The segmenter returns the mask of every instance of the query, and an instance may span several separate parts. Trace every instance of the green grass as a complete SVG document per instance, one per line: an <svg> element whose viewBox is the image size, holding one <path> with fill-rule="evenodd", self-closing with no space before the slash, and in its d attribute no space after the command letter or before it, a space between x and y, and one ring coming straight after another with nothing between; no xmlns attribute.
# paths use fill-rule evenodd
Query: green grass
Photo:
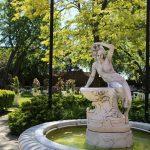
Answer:
<svg viewBox="0 0 150 150"><path fill-rule="evenodd" d="M22 103L26 102L30 102L33 97L33 95L29 92L25 92L20 94L15 96L14 104L13 105L14 107L18 107L22 105Z"/></svg>
<svg viewBox="0 0 150 150"><path fill-rule="evenodd" d="M22 103L26 102L30 102L33 97L34 96L26 97L20 96L18 100L19 107L20 105L21 107Z"/></svg>
<svg viewBox="0 0 150 150"><path fill-rule="evenodd" d="M22 103L26 102L30 102L33 97L31 93L27 92L29 93L25 92L20 95L16 96L15 95L15 99L12 107L7 109L7 110L0 111L0 117L5 116L3 115L7 115L11 112L15 110L20 106L22 105Z"/></svg>

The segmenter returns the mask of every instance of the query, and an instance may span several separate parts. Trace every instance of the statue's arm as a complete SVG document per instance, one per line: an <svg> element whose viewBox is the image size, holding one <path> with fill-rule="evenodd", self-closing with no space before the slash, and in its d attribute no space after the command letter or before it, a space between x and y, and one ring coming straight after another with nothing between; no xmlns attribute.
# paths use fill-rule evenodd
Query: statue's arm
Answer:
<svg viewBox="0 0 150 150"><path fill-rule="evenodd" d="M110 44L108 44L101 42L101 45L105 47L109 48L109 50L107 56L108 60L111 61L112 59L112 58L114 51L115 48L114 45Z"/></svg>
<svg viewBox="0 0 150 150"><path fill-rule="evenodd" d="M96 71L95 65L93 63L92 68L92 72L85 86L85 87L89 87L93 81L95 77Z"/></svg>

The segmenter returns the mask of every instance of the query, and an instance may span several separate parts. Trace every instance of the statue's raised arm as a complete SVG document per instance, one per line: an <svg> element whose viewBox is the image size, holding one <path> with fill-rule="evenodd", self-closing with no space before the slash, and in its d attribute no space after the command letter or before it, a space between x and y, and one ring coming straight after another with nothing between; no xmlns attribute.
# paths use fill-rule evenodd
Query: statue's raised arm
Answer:
<svg viewBox="0 0 150 150"><path fill-rule="evenodd" d="M105 44L107 43L100 42L101 45L105 47L109 48L109 50L107 56L108 60L111 61L112 61L112 58L114 51L115 48L114 45L110 44Z"/></svg>

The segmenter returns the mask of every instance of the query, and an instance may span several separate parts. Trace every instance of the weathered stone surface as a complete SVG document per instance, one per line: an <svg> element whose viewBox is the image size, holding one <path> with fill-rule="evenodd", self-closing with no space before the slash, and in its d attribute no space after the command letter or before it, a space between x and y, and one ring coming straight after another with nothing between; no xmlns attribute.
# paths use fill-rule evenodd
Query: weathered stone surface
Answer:
<svg viewBox="0 0 150 150"><path fill-rule="evenodd" d="M75 120L65 120L61 121L53 122L46 123L35 126L28 129L21 134L18 141L19 141L19 146L20 150L74 150L76 149L68 146L67 146L56 143L50 140L45 137L45 133L50 130L61 128L69 126L71 126L86 125L86 119L79 119Z"/></svg>
<svg viewBox="0 0 150 150"><path fill-rule="evenodd" d="M113 148L118 148L129 147L133 145L132 134L130 128L129 121L125 117L120 111L118 107L118 95L115 89L113 88L81 88L80 90L83 95L89 100L92 102L93 109L87 108L87 142L88 144L100 147ZM112 142L111 141L113 141L113 145L111 144ZM110 141L110 145L109 142L107 141ZM119 141L120 143L117 142Z"/></svg>
<svg viewBox="0 0 150 150"><path fill-rule="evenodd" d="M108 133L94 132L87 129L86 136L87 140L86 138L88 144L93 145L98 147L107 148L120 148L131 147L131 146L133 143L132 136L132 132L130 131L122 133Z"/></svg>

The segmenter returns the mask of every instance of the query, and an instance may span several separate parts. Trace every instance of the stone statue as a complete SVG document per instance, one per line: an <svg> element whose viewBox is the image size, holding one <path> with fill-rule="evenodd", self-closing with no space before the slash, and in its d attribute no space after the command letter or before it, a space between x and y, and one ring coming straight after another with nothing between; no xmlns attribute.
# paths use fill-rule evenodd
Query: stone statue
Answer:
<svg viewBox="0 0 150 150"><path fill-rule="evenodd" d="M126 110L124 114L126 116L126 120L128 120L128 113L130 109L131 105L132 98L131 96L131 92L128 84L125 79L114 70L112 63L112 58L114 51L115 48L114 47L112 44L107 44L100 42L96 42L98 43L94 43L93 47L92 45L93 56L96 61L93 63L92 68L92 72L88 81L85 87L89 87L92 82L94 79L96 72L97 70L97 72L102 79L106 82L107 82L109 88L110 87L115 88L117 92L122 99L123 103L123 106ZM110 48L107 54L107 56L105 53L104 47Z"/></svg>
<svg viewBox="0 0 150 150"><path fill-rule="evenodd" d="M129 86L126 81L122 76L115 72L115 71L112 65L112 58L114 50L115 49L113 45L100 42L96 42L92 47L93 56L95 60L95 61L92 66L92 72L85 87L82 87L80 90L83 95L89 100L92 102L92 110L91 108L87 108L86 117L87 115L87 123L86 140L88 144L93 145L98 147L109 148L120 148L131 147L133 143L132 137L132 133L128 120L128 113L130 109L131 105L131 101L132 99L130 90ZM92 88L89 87L92 82L94 79L97 70L99 76L103 78L104 81L108 83L108 87ZM122 99L123 107L125 108L125 112L122 113L118 107L118 99L120 98ZM107 54L107 56L103 47L103 46L108 48L109 50Z"/></svg>

